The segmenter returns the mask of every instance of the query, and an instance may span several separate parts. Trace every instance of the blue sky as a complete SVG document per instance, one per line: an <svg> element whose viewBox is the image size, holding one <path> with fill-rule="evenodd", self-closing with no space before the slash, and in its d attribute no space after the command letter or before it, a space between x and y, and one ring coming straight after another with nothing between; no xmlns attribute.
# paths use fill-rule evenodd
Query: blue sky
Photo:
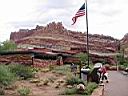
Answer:
<svg viewBox="0 0 128 96"><path fill-rule="evenodd" d="M86 0L0 0L0 41L3 41L9 39L10 33L13 32L17 31L22 28L29 28L27 29L35 28L36 25L42 25L44 26L49 23L54 21L57 22L62 22L65 28L69 29L70 30L85 32L86 31L85 22L85 16L78 18L76 24L72 26L72 18L84 2ZM127 24L128 26L128 1L126 0L88 0L88 9L89 29L89 33L94 34L100 34L107 35L120 39L127 33L128 33Z"/></svg>

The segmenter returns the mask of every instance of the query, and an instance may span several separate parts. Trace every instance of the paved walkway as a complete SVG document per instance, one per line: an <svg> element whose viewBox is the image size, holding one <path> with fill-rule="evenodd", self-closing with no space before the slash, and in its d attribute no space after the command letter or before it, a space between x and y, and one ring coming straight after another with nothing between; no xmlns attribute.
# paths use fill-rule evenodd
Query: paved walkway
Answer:
<svg viewBox="0 0 128 96"><path fill-rule="evenodd" d="M104 96L128 96L128 76L126 76L120 73L121 72L114 71L110 71L109 74L109 83L105 83L105 91Z"/></svg>

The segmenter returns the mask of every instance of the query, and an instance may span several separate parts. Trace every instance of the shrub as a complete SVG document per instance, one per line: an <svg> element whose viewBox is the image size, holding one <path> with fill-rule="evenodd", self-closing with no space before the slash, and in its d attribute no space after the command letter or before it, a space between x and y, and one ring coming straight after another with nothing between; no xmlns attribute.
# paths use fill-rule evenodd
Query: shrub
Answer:
<svg viewBox="0 0 128 96"><path fill-rule="evenodd" d="M23 65L17 64L13 64L15 65L9 65L8 67L10 68L11 72L16 74L18 76L25 80L26 79L31 78L35 75L34 74L32 71L30 67Z"/></svg>
<svg viewBox="0 0 128 96"><path fill-rule="evenodd" d="M67 88L63 91L65 92L62 92L62 95L70 95L77 94L77 89L76 88L72 88L72 89Z"/></svg>
<svg viewBox="0 0 128 96"><path fill-rule="evenodd" d="M74 88L67 88L63 91L65 92L62 92L62 95L67 95L80 94L84 96L90 96L92 93L94 89L98 87L99 86L95 83L89 82L91 83L88 83L85 89L86 90L81 90L77 89L74 85Z"/></svg>
<svg viewBox="0 0 128 96"><path fill-rule="evenodd" d="M77 57L80 61L81 63L85 63L87 60L87 54L83 53L78 53L80 54L76 54L75 57Z"/></svg>
<svg viewBox="0 0 128 96"><path fill-rule="evenodd" d="M12 41L7 40L3 42L0 44L0 51L12 51L16 49L17 48L16 44Z"/></svg>
<svg viewBox="0 0 128 96"><path fill-rule="evenodd" d="M0 65L0 85L8 86L8 85L12 84L12 81L13 83L16 79L15 75L12 73L10 71L7 66L3 65Z"/></svg>
<svg viewBox="0 0 128 96"><path fill-rule="evenodd" d="M48 78L49 82L54 83L54 81L57 79L54 77L50 77Z"/></svg>
<svg viewBox="0 0 128 96"><path fill-rule="evenodd" d="M91 95L91 94L96 87L97 89L98 85L95 83L91 82L87 84L85 92L86 95Z"/></svg>
<svg viewBox="0 0 128 96"><path fill-rule="evenodd" d="M52 65L50 65L49 68L50 71L54 69L54 66Z"/></svg>
<svg viewBox="0 0 128 96"><path fill-rule="evenodd" d="M70 72L70 66L68 65L64 65L62 66L58 66L54 67L52 72L53 72L64 75L68 73L66 72Z"/></svg>
<svg viewBox="0 0 128 96"><path fill-rule="evenodd" d="M128 61L125 60L124 64L123 62L123 67L126 68L128 67Z"/></svg>
<svg viewBox="0 0 128 96"><path fill-rule="evenodd" d="M21 96L28 96L29 93L30 95L30 91L31 92L29 88L25 87L23 87L17 90L17 91L20 95Z"/></svg>
<svg viewBox="0 0 128 96"><path fill-rule="evenodd" d="M79 78L72 75L68 77L67 77L66 81L67 85L69 85L80 84L80 83L84 84L84 81L80 79Z"/></svg>
<svg viewBox="0 0 128 96"><path fill-rule="evenodd" d="M39 71L41 69L34 67L30 69L33 71L31 72L35 73Z"/></svg>

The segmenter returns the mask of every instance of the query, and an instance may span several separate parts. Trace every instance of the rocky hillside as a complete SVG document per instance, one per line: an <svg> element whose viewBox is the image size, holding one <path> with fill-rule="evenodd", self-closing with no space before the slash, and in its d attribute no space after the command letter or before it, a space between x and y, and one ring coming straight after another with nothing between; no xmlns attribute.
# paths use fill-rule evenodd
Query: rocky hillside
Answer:
<svg viewBox="0 0 128 96"><path fill-rule="evenodd" d="M125 34L123 38L120 40L121 52L125 51L124 52L127 56L128 54L128 33L126 34Z"/></svg>
<svg viewBox="0 0 128 96"><path fill-rule="evenodd" d="M86 33L72 31L65 28L64 27L61 22L57 22L59 23L51 22L53 23L48 24L45 26L41 26L37 25L35 29L27 30L29 29L21 29L17 32L12 32L10 36L10 40L11 40L15 41L18 45L18 46L23 48L34 47L38 47L55 49L60 50L69 50L75 48L85 48L86 46ZM119 42L118 40L113 38L109 36L100 35L96 34L89 34L89 44L90 50L100 52L117 52L118 50Z"/></svg>

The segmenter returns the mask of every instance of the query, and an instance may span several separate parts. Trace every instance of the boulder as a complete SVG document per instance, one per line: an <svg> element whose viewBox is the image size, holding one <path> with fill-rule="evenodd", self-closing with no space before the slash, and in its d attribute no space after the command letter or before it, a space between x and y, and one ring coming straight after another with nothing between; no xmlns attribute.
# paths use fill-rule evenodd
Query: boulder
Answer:
<svg viewBox="0 0 128 96"><path fill-rule="evenodd" d="M77 86L77 90L84 91L85 89L85 85L83 84L78 84Z"/></svg>

